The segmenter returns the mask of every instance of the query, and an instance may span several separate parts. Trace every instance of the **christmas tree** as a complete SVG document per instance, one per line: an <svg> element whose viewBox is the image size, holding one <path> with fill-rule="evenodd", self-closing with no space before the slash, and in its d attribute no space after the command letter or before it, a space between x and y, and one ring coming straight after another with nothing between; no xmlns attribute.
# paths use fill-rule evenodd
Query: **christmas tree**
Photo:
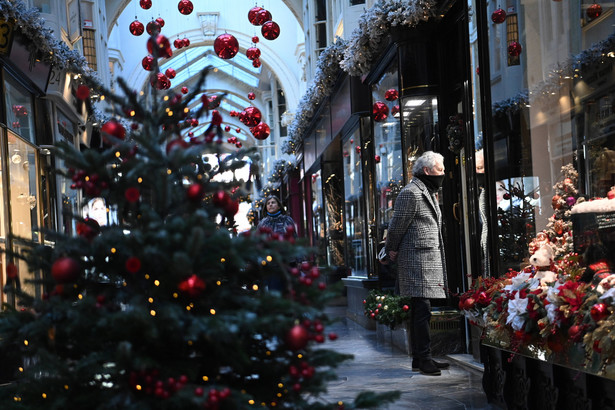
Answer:
<svg viewBox="0 0 615 410"><path fill-rule="evenodd" d="M254 230L237 234L234 221L240 199L249 196L250 181L225 181L219 176L257 161L254 150L240 149L225 156L222 149L221 114L214 109L224 96L201 94L207 68L191 93L162 95L167 85L156 64L160 46L169 42L156 32L148 42L153 56L152 90L141 96L119 81L125 96L114 95L85 76L79 94L85 96L90 89L105 97L112 116L100 129L105 142L103 148L79 151L69 144L59 144L55 152L70 167L62 172L73 180L85 201L101 196L117 214L117 223L100 226L96 221L75 215L78 235L45 231L46 245L35 244L12 258L25 258L31 270L39 272L42 279L32 282L46 291L41 299L22 291L20 276L14 265L9 265L7 291L16 296L17 308L6 306L0 317L0 347L16 360L14 364L3 364L11 375L9 382L0 387L2 409L227 409L270 408L315 409L380 407L399 396L395 393L380 395L362 392L353 403L328 403L319 398L329 380L335 379L334 367L350 357L323 347L337 338L325 330L330 319L322 312L327 300L339 292L324 285L319 268L299 259L311 251L295 243L293 231L283 235ZM181 136L204 114L212 118L208 130L198 137ZM268 277L283 278L285 291L267 290ZM189 103L202 96L202 103L194 113L188 109Z"/></svg>

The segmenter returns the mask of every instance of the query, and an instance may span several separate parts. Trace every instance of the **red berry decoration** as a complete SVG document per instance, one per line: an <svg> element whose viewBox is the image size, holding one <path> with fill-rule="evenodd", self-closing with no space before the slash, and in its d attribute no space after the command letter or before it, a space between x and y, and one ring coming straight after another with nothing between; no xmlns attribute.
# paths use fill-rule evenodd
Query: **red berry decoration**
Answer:
<svg viewBox="0 0 615 410"><path fill-rule="evenodd" d="M157 21L153 20L147 24L146 29L147 33L151 35L155 33L159 33L161 31L161 27L159 23Z"/></svg>
<svg viewBox="0 0 615 410"><path fill-rule="evenodd" d="M140 0L140 7L146 10L152 7L152 1L150 0Z"/></svg>
<svg viewBox="0 0 615 410"><path fill-rule="evenodd" d="M90 94L90 90L88 86L84 85L79 85L76 91L76 97L80 100L84 100L88 98Z"/></svg>
<svg viewBox="0 0 615 410"><path fill-rule="evenodd" d="M82 270L79 261L73 258L69 257L59 257L53 264L51 268L51 274L55 281L60 284L73 282L77 280L81 274Z"/></svg>
<svg viewBox="0 0 615 410"><path fill-rule="evenodd" d="M161 28L164 27L165 23L164 19L160 17L159 17L154 20L158 23Z"/></svg>
<svg viewBox="0 0 615 410"><path fill-rule="evenodd" d="M143 34L145 30L144 24L137 20L134 20L129 26L129 31L135 36L139 36Z"/></svg>
<svg viewBox="0 0 615 410"><path fill-rule="evenodd" d="M399 98L399 94L397 90L395 89L390 89L385 92L385 99L388 101L394 101L398 99Z"/></svg>
<svg viewBox="0 0 615 410"><path fill-rule="evenodd" d="M261 7L256 6L252 8L251 8L248 13L248 19L250 23L257 26L261 24L258 23L258 16L259 12L264 9Z"/></svg>
<svg viewBox="0 0 615 410"><path fill-rule="evenodd" d="M278 24L272 21L267 21L267 22L263 24L261 31L262 34L265 39L270 40L275 40L280 34L280 28Z"/></svg>
<svg viewBox="0 0 615 410"><path fill-rule="evenodd" d="M522 51L522 47L520 43L513 41L508 46L508 52L509 56L514 57L518 57L521 53Z"/></svg>
<svg viewBox="0 0 615 410"><path fill-rule="evenodd" d="M218 36L214 42L214 49L219 58L225 59L229 59L234 57L237 53L239 49L239 45L237 40L234 36L225 33Z"/></svg>
<svg viewBox="0 0 615 410"><path fill-rule="evenodd" d="M255 25L262 25L267 22L272 20L272 16L270 12L266 9L262 9L258 12L257 17L257 24Z"/></svg>
<svg viewBox="0 0 615 410"><path fill-rule="evenodd" d="M254 92L249 92L247 96L249 100L254 100L256 97Z"/></svg>
<svg viewBox="0 0 615 410"><path fill-rule="evenodd" d="M100 233L100 227L99 223L95 220L91 218L85 218L83 222L78 222L76 225L76 230L78 235L90 241Z"/></svg>
<svg viewBox="0 0 615 410"><path fill-rule="evenodd" d="M261 66L261 62L259 58L257 58L253 60L253 67L258 68Z"/></svg>
<svg viewBox="0 0 615 410"><path fill-rule="evenodd" d="M205 194L203 185L198 183L192 183L188 188L186 193L189 200L195 202L199 202L203 199L204 195Z"/></svg>
<svg viewBox="0 0 615 410"><path fill-rule="evenodd" d="M183 94L187 94L189 92L188 88L184 86L184 87L181 88L181 93Z"/></svg>
<svg viewBox="0 0 615 410"><path fill-rule="evenodd" d="M593 20L599 17L602 13L602 8L600 4L595 3L593 4L592 4L587 8L586 13L587 17L591 20Z"/></svg>
<svg viewBox="0 0 615 410"><path fill-rule="evenodd" d="M199 277L194 274L187 279L179 283L178 288L180 291L192 297L195 297L199 295L206 289L206 285L204 281Z"/></svg>
<svg viewBox="0 0 615 410"><path fill-rule="evenodd" d="M251 128L251 132L254 137L259 140L263 140L267 138L270 134L270 128L266 123L262 123L262 122L255 126L256 127Z"/></svg>
<svg viewBox="0 0 615 410"><path fill-rule="evenodd" d="M259 49L255 47L251 47L246 50L246 57L251 60L254 60L260 57L261 53L260 49Z"/></svg>
<svg viewBox="0 0 615 410"><path fill-rule="evenodd" d="M187 15L191 14L194 8L193 3L189 0L181 0L178 4L178 9L182 15Z"/></svg>
<svg viewBox="0 0 615 410"><path fill-rule="evenodd" d="M154 67L154 60L153 56L149 55L142 59L142 66L145 70L150 71L152 71Z"/></svg>
<svg viewBox="0 0 615 410"><path fill-rule="evenodd" d="M125 268L127 272L132 273L136 273L140 270L142 265L140 259L136 257L131 257L126 260L125 264Z"/></svg>
<svg viewBox="0 0 615 410"><path fill-rule="evenodd" d="M255 42L255 44L259 42L259 37L257 36L253 36L251 40L254 44Z"/></svg>
<svg viewBox="0 0 615 410"><path fill-rule="evenodd" d="M173 68L169 68L165 71L165 75L170 79L171 79L175 78L176 74L176 72Z"/></svg>
<svg viewBox="0 0 615 410"><path fill-rule="evenodd" d="M372 112L374 116L374 121L379 122L380 122L384 121L387 117L389 113L389 111L388 106L384 103L380 101L376 101L373 105Z"/></svg>
<svg viewBox="0 0 615 410"><path fill-rule="evenodd" d="M127 188L124 194L126 200L131 203L135 203L139 201L140 197L140 192L138 188L134 187L130 187L128 188Z"/></svg>
<svg viewBox="0 0 615 410"><path fill-rule="evenodd" d="M260 123L262 119L262 115L259 109L253 106L251 106L244 109L239 115L239 120L245 125L249 127L254 127Z"/></svg>
<svg viewBox="0 0 615 410"><path fill-rule="evenodd" d="M288 332L286 336L286 342L290 349L295 351L303 349L306 346L309 339L309 334L306 328L301 325L294 325Z"/></svg>
<svg viewBox="0 0 615 410"><path fill-rule="evenodd" d="M118 139L123 140L125 136L126 130L117 120L113 119L105 123L101 128L101 132L110 136L112 136Z"/></svg>
<svg viewBox="0 0 615 410"><path fill-rule="evenodd" d="M503 9L499 8L493 12L491 16L491 20L496 24L500 24L504 22L505 21L507 16L505 11Z"/></svg>

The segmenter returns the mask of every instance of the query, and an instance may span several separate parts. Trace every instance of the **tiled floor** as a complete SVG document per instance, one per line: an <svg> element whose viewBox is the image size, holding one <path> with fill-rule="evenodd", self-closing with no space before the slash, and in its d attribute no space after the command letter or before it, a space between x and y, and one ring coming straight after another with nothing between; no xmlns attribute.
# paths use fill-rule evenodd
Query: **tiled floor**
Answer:
<svg viewBox="0 0 615 410"><path fill-rule="evenodd" d="M482 373L467 366L463 366L448 358L438 358L451 362L451 368L443 371L441 377L427 376L411 370L411 358L390 346L378 342L375 331L367 330L350 320L343 317L345 307L328 308L330 317L340 317L340 321L329 327L328 331L335 331L340 338L328 347L343 353L352 353L355 360L346 362L338 368L337 373L340 379L330 383L327 398L331 400L348 400L355 397L361 391L368 390L379 392L398 390L402 392L400 400L388 406L383 405L382 409L396 410L409 409L436 409L441 410L464 409L495 409L487 401L481 386Z"/></svg>

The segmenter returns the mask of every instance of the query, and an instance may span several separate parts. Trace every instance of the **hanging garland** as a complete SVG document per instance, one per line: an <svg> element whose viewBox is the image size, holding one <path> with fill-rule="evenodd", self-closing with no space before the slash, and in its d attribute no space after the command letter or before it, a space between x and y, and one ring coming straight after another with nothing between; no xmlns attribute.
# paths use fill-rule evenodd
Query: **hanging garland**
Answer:
<svg viewBox="0 0 615 410"><path fill-rule="evenodd" d="M281 159L274 162L272 174L269 176L268 181L275 185L281 183L284 177L284 176L297 169L297 165L293 163L293 161Z"/></svg>

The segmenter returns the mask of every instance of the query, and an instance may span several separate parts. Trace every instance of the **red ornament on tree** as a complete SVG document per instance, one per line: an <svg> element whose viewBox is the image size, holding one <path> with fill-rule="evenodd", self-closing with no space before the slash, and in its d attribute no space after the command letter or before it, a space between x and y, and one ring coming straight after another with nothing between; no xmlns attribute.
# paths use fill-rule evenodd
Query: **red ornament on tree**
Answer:
<svg viewBox="0 0 615 410"><path fill-rule="evenodd" d="M180 148L187 148L190 146L186 141L181 138L177 138L173 140L171 140L168 144L167 142L166 150L167 154L168 154L175 149Z"/></svg>
<svg viewBox="0 0 615 410"><path fill-rule="evenodd" d="M609 312L607 307L605 303L598 303L594 305L593 305L590 310L590 314L593 320L597 322L604 319L605 318L609 315Z"/></svg>
<svg viewBox="0 0 615 410"><path fill-rule="evenodd" d="M195 297L199 295L206 289L206 285L204 281L199 277L194 274L187 279L179 283L178 288L180 291L192 297Z"/></svg>
<svg viewBox="0 0 615 410"><path fill-rule="evenodd" d="M374 121L379 122L380 122L384 121L387 117L389 113L389 110L386 104L380 101L376 101L373 105L372 112L374 117Z"/></svg>
<svg viewBox="0 0 615 410"><path fill-rule="evenodd" d="M147 33L151 35L154 33L160 33L161 29L161 27L159 23L157 21L153 20L147 24L146 29Z"/></svg>
<svg viewBox="0 0 615 410"><path fill-rule="evenodd" d="M152 7L152 1L150 0L140 0L140 7L146 10Z"/></svg>
<svg viewBox="0 0 615 410"><path fill-rule="evenodd" d="M244 124L249 127L253 127L260 123L262 118L262 115L259 109L253 106L251 106L244 109L239 115L239 120Z"/></svg>
<svg viewBox="0 0 615 410"><path fill-rule="evenodd" d="M251 132L256 139L263 140L267 138L270 134L270 127L265 123L262 123L262 122L255 126L255 127L251 128Z"/></svg>
<svg viewBox="0 0 615 410"><path fill-rule="evenodd" d="M399 97L398 91L395 89L390 89L385 92L385 99L388 101L394 101L398 99Z"/></svg>
<svg viewBox="0 0 615 410"><path fill-rule="evenodd" d="M248 13L248 20L249 20L251 24L258 26L258 16L259 12L264 9L261 7L256 6L252 8L251 8Z"/></svg>
<svg viewBox="0 0 615 410"><path fill-rule="evenodd" d="M145 29L144 25L140 21L136 20L129 25L129 29L132 35L139 36L143 34Z"/></svg>
<svg viewBox="0 0 615 410"><path fill-rule="evenodd" d="M154 60L153 56L149 55L142 59L142 66L145 70L150 71L152 71L154 67Z"/></svg>
<svg viewBox="0 0 615 410"><path fill-rule="evenodd" d="M191 201L195 202L199 202L203 199L204 195L204 189L202 184L196 183L192 183L188 188L186 192L187 198Z"/></svg>
<svg viewBox="0 0 615 410"><path fill-rule="evenodd" d="M593 20L599 17L602 13L602 8L600 4L595 3L593 4L592 4L587 8L586 13L587 17L591 20Z"/></svg>
<svg viewBox="0 0 615 410"><path fill-rule="evenodd" d="M136 273L140 270L142 265L140 259L136 257L131 257L126 260L125 264L125 268L127 272L132 273Z"/></svg>
<svg viewBox="0 0 615 410"><path fill-rule="evenodd" d="M169 68L165 71L165 75L170 79L171 79L175 78L176 74L176 72L173 68Z"/></svg>
<svg viewBox="0 0 615 410"><path fill-rule="evenodd" d="M280 34L280 28L278 24L273 21L267 21L267 22L263 24L261 31L262 34L265 39L270 40L275 40Z"/></svg>
<svg viewBox="0 0 615 410"><path fill-rule="evenodd" d="M182 15L187 15L191 14L194 8L193 3L189 0L181 0L178 4L178 9Z"/></svg>
<svg viewBox="0 0 615 410"><path fill-rule="evenodd" d="M140 197L140 192L138 188L134 187L130 187L125 190L125 191L124 195L126 200L131 203L135 203L139 201Z"/></svg>
<svg viewBox="0 0 615 410"><path fill-rule="evenodd" d="M101 128L101 132L108 135L112 136L118 139L123 140L126 132L124 127L115 119L111 119L111 120L104 124Z"/></svg>
<svg viewBox="0 0 615 410"><path fill-rule="evenodd" d="M307 345L309 338L309 333L306 328L301 325L294 325L288 332L286 336L286 342L290 349L295 351L303 349Z"/></svg>
<svg viewBox="0 0 615 410"><path fill-rule="evenodd" d="M522 48L521 44L515 41L512 42L508 44L508 52L509 56L513 57L517 57L521 54L522 50Z"/></svg>
<svg viewBox="0 0 615 410"><path fill-rule="evenodd" d="M255 58L257 59L254 59L252 64L253 66L253 67L257 68L261 67L261 62L259 58Z"/></svg>
<svg viewBox="0 0 615 410"><path fill-rule="evenodd" d="M218 36L214 42L214 49L219 58L228 59L232 58L238 53L239 47L237 39L232 35L224 33Z"/></svg>
<svg viewBox="0 0 615 410"><path fill-rule="evenodd" d="M79 85L76 91L76 97L80 100L84 100L88 98L90 94L90 90L88 86L84 85Z"/></svg>
<svg viewBox="0 0 615 410"><path fill-rule="evenodd" d="M251 47L246 50L246 57L251 60L252 60L256 59L260 57L261 53L260 49L259 49L255 47Z"/></svg>
<svg viewBox="0 0 615 410"><path fill-rule="evenodd" d="M267 22L272 20L272 16L270 12L266 9L262 9L258 12L257 17L257 24L255 25L262 25Z"/></svg>
<svg viewBox="0 0 615 410"><path fill-rule="evenodd" d="M90 241L100 233L100 226L97 221L91 218L85 218L81 223L81 221L76 224L76 230L78 235Z"/></svg>
<svg viewBox="0 0 615 410"><path fill-rule="evenodd" d="M256 97L254 92L249 92L247 96L249 100L254 100Z"/></svg>
<svg viewBox="0 0 615 410"><path fill-rule="evenodd" d="M232 200L226 191L219 190L221 191L218 191L214 194L212 199L213 203L216 207L223 208Z"/></svg>
<svg viewBox="0 0 615 410"><path fill-rule="evenodd" d="M77 280L81 274L82 270L79 261L73 258L69 257L59 257L53 264L51 270L51 274L55 281L59 283L66 283L73 282Z"/></svg>
<svg viewBox="0 0 615 410"><path fill-rule="evenodd" d="M507 16L506 12L503 9L499 8L493 12L491 16L491 20L496 24L500 24L504 22L505 21Z"/></svg>
<svg viewBox="0 0 615 410"><path fill-rule="evenodd" d="M158 74L152 76L150 83L152 86L159 90L169 89L171 84L169 79L162 73L156 73Z"/></svg>

